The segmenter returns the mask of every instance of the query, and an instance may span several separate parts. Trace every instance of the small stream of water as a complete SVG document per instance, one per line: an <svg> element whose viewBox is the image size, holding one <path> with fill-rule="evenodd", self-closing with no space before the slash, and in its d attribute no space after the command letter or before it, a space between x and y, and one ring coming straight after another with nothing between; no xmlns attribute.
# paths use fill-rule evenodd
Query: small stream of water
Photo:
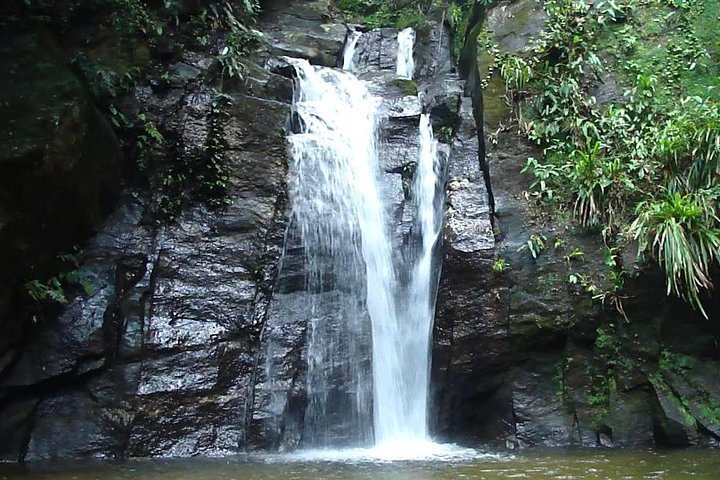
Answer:
<svg viewBox="0 0 720 480"><path fill-rule="evenodd" d="M398 33L398 56L396 72L399 76L409 79L413 79L414 69L413 51L415 40L415 31L411 28L406 28Z"/></svg>

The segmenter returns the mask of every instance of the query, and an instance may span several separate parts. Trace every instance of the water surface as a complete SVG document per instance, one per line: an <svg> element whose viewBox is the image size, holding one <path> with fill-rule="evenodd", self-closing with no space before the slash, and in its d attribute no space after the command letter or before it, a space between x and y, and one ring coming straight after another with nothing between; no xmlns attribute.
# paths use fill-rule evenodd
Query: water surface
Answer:
<svg viewBox="0 0 720 480"><path fill-rule="evenodd" d="M153 460L134 460L120 463L70 464L36 464L23 467L0 466L0 479L105 480L135 479L154 480L326 480L441 480L452 479L475 480L524 479L577 479L600 480L641 479L684 479L715 480L720 478L720 451L702 450L680 450L665 452L589 451L546 451L507 455L478 454L473 458L461 457L457 460L407 461L382 461L359 457L355 460L347 457L344 461L310 460L302 456L274 456L221 459L200 459L167 461Z"/></svg>

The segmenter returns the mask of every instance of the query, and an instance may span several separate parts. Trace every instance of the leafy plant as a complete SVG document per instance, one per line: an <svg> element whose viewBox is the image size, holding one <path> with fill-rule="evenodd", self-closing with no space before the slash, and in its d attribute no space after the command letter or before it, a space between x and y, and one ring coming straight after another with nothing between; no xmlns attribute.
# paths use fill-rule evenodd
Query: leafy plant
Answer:
<svg viewBox="0 0 720 480"><path fill-rule="evenodd" d="M703 315L708 317L700 300L700 293L713 287L710 268L720 260L720 220L717 215L720 196L720 188L700 191L691 194L669 193L656 200L646 200L637 206L637 217L629 228L629 234L639 242L639 253L647 252L655 257L663 268L666 274L668 294L672 292L686 299L700 310Z"/></svg>
<svg viewBox="0 0 720 480"><path fill-rule="evenodd" d="M401 29L409 27L418 28L425 20L425 16L432 5L432 1L426 0L415 2L404 0L392 0L388 1L378 0L339 0L339 5L344 14L351 19L364 21L369 28L392 27ZM458 21L458 10L457 5L453 4L449 9L449 22Z"/></svg>
<svg viewBox="0 0 720 480"><path fill-rule="evenodd" d="M493 264L492 269L493 273L498 274L502 273L507 267L507 261L503 258L496 258Z"/></svg>
<svg viewBox="0 0 720 480"><path fill-rule="evenodd" d="M232 4L228 3L220 5L213 2L210 6L213 17L227 28L226 43L216 58L222 66L223 73L226 77L243 79L245 72L245 67L242 61L251 48L258 43L259 39L257 32L245 25L253 20L260 8L255 0L245 0L239 13L234 9Z"/></svg>
<svg viewBox="0 0 720 480"><path fill-rule="evenodd" d="M546 246L547 238L543 234L533 233L525 244L518 248L518 252L523 251L527 249L530 253L534 259L537 259L541 252L545 250Z"/></svg>
<svg viewBox="0 0 720 480"><path fill-rule="evenodd" d="M46 303L46 302L64 305L68 304L68 289L73 286L80 286L86 295L92 295L93 291L92 285L79 273L79 263L77 249L75 254L62 254L57 257L60 262L64 267L64 270L51 277L44 281L38 279L34 279L26 282L24 286L25 291L30 298L35 302L40 303Z"/></svg>
<svg viewBox="0 0 720 480"><path fill-rule="evenodd" d="M200 166L197 173L197 178L200 183L202 197L212 206L219 206L228 203L227 190L229 178L224 153L226 146L224 138L224 123L229 116L227 109L232 103L231 97L221 92L215 92L211 106L210 119L210 126L206 143L207 158L205 163Z"/></svg>
<svg viewBox="0 0 720 480"><path fill-rule="evenodd" d="M137 151L137 159L139 168L143 170L147 169L150 163L151 157L154 151L162 145L164 141L164 137L155 126L153 122L149 120L145 114L138 114L138 122L140 126L141 132L137 137L136 143Z"/></svg>
<svg viewBox="0 0 720 480"><path fill-rule="evenodd" d="M701 22L705 5L717 5L716 0L666 0L665 17L656 17L658 29L670 38L667 47L640 58L634 48L648 48L648 34L637 28L635 15L651 7L635 0L605 0L591 9L585 1L553 0L544 4L549 17L546 29L532 47L531 57L494 54L494 66L499 67L520 131L542 148L542 156L528 158L522 171L534 176L532 197L550 207L571 210L576 221L582 226L601 233L606 244L619 251L636 239L640 256L654 259L665 269L668 293L682 297L707 316L701 301L703 294L713 288L713 269L720 265L720 201L720 107L710 88L702 95L679 96L680 89L690 90L686 78L708 68L705 63L713 51L716 64L720 57L716 49L708 49L693 25L706 25ZM598 41L615 33L632 40L633 47L609 49L619 56L630 55L635 59L619 66L628 81L623 100L601 106L589 92L606 68L597 56ZM612 303L623 317L622 302L626 271L616 263L607 263L610 288L602 290L586 278L573 273L569 281L582 286L599 301ZM720 36L704 32L702 39L719 42Z"/></svg>
<svg viewBox="0 0 720 480"><path fill-rule="evenodd" d="M580 259L584 257L584 252L578 249L579 248L574 248L573 251L564 256L565 261L568 265L573 261L577 259Z"/></svg>
<svg viewBox="0 0 720 480"><path fill-rule="evenodd" d="M139 71L137 67L133 67L124 73L120 73L111 67L91 63L85 55L81 53L75 56L72 61L72 65L78 69L94 97L101 100L114 98L127 93L131 90L135 83L135 76Z"/></svg>

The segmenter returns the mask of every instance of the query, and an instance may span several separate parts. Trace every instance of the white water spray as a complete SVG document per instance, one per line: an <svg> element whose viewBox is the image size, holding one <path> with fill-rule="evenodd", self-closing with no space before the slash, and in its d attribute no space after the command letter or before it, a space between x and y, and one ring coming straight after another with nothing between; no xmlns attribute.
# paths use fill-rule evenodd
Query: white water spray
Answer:
<svg viewBox="0 0 720 480"><path fill-rule="evenodd" d="M398 41L398 50L396 72L398 75L408 79L412 79L414 72L414 66L413 51L415 39L415 31L411 28L406 28L398 33L397 39Z"/></svg>

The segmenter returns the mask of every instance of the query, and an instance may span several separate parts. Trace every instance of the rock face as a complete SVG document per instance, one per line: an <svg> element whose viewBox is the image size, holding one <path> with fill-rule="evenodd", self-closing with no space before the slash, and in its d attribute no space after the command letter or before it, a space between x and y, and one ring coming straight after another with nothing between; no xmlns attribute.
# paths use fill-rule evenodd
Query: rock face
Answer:
<svg viewBox="0 0 720 480"><path fill-rule="evenodd" d="M286 136L291 127L292 69L282 56L293 56L326 66L337 66L348 30L326 0L267 2L259 25L265 39L243 84L227 89L229 104L219 130L228 177L228 205L216 209L191 201L172 223L161 222L162 192L119 186L122 157L116 137L71 71L57 60L63 56L38 31L4 30L0 54L11 75L0 78L0 96L31 80L11 98L0 99L0 117L8 120L0 162L0 259L14 274L0 280L0 316L5 320L15 301L5 293L34 270L18 260L35 258L37 266L98 229L85 246L79 273L93 289L73 292L68 306L51 321L21 329L0 327L0 461L82 458L157 457L230 454L255 449L287 450L302 445L307 373L307 329L301 247L294 242L287 191L288 162ZM629 324L566 281L569 274L596 271L603 260L601 243L561 219L545 219L524 196L529 181L519 170L534 148L501 124L509 119L495 84L481 91L479 79L488 68L464 51L463 81L453 67L450 32L437 18L419 33L414 55L416 68L414 81L396 78L397 29L367 31L356 46L356 72L382 100L381 151L383 191L398 251L413 249L412 212L408 189L418 155L417 127L420 113L430 112L436 136L445 142L442 171L446 194L445 223L432 355L431 422L436 437L465 444L507 448L539 446L715 445L720 437L718 322L703 322L681 304L652 297L663 285L653 274L628 287L638 295L626 302ZM118 106L125 112L144 112L169 141L156 153L162 161L192 163L205 156L211 135L217 135L211 81L216 67L208 51L187 50L172 57L167 82L141 84ZM545 24L537 3L522 1L484 11L478 3L471 32L487 23L504 51L521 51ZM21 58L40 58L54 74L42 76ZM533 235L546 245L535 259L525 247ZM370 364L369 350L341 361ZM328 288L322 301L335 302L340 289ZM584 251L583 262L567 258L574 248ZM495 143L486 142L486 132L494 133ZM267 364L277 365L269 378ZM42 220L28 227L27 218Z"/></svg>
<svg viewBox="0 0 720 480"><path fill-rule="evenodd" d="M501 51L523 54L545 26L546 15L537 2L503 2L485 12L479 2L474 10L460 67L468 79L466 93L473 97L474 117L494 139L487 143L480 130L480 144L472 147L484 172L491 204L479 202L468 169L454 180L451 166L446 218L445 255L437 306L433 358L433 396L436 434L447 440L507 447L600 446L644 447L654 445L717 445L718 395L709 390L720 378L680 382L695 371L712 371L720 352L706 343L717 336L717 322L707 322L676 300L657 296L664 288L658 272L646 271L637 281L626 283L630 298L625 299L626 322L609 304L605 308L567 280L571 274L584 275L602 270L604 247L597 236L576 229L567 218L549 218L525 195L532 180L520 171L528 157L540 154L516 132L503 95L502 82L495 73L484 90L480 81L489 73L488 57L477 50L474 34L487 27ZM544 244L536 259L529 253L528 241ZM490 228L488 211L493 214L495 236L476 233ZM468 163L478 177L478 166L468 153ZM461 127L456 143L463 144L466 136ZM573 259L572 251L582 252L582 260ZM608 97L600 85L598 95Z"/></svg>
<svg viewBox="0 0 720 480"><path fill-rule="evenodd" d="M25 460L91 456L168 456L235 452L244 441L247 403L252 392L257 345L281 248L284 228L286 155L284 128L290 105L239 93L233 95L226 126L230 205L218 212L197 206L185 212L169 227L148 222L148 203L128 193L86 250L81 272L93 285L92 295L76 297L58 320L46 326L14 360L3 377L2 388L8 395L9 408L14 408L14 392L20 390L37 403L31 416L32 430L27 432L26 451L19 451ZM204 145L206 115L211 97L201 91L189 93L179 101L180 110L155 118L166 133L176 125L184 127L182 150L192 156L194 141ZM139 89L137 96L152 112L163 99ZM9 460L17 452L17 445L3 445L3 456ZM247 122L247 118L260 118L259 111L264 121Z"/></svg>
<svg viewBox="0 0 720 480"><path fill-rule="evenodd" d="M3 351L0 362L0 460L19 460L90 457L214 455L237 452L246 444L246 425L254 386L260 333L265 322L283 240L286 217L285 181L287 166L285 138L291 98L290 80L270 72L256 75L255 84L231 91L220 134L225 147L223 154L228 173L228 205L217 210L194 204L170 224L159 222L160 193L127 189L94 238L85 246L79 274L91 287L91 292L76 294L59 318L33 329L26 343ZM189 163L204 156L211 131L213 94L205 81L213 62L206 53L186 51L180 63L171 67L171 80L166 88L140 84L119 108L144 112L169 142L166 150L153 153ZM72 144L58 143L56 158L43 152L42 145L55 140L39 138L36 145L17 145L28 151L7 159L8 165L56 165L74 175L74 168L82 168L95 182L87 187L78 180L73 187L91 207L100 207L91 194L108 196L118 189L120 151L115 142L114 156L102 149L104 121L87 100L86 105L69 117ZM65 77L55 76L71 97L84 99L80 84L69 71ZM92 137L93 155L83 155L82 144ZM66 177L57 177L64 187L72 185ZM18 129L29 115L17 116ZM72 156L77 165L68 162L60 154ZM103 183L108 176L113 180L113 189ZM61 129L65 120L61 116L56 119ZM98 221L98 213L84 221Z"/></svg>
<svg viewBox="0 0 720 480"><path fill-rule="evenodd" d="M228 205L217 210L190 201L171 223L161 221L166 193L129 187L84 250L78 274L93 288L75 294L58 318L31 329L32 339L4 352L0 366L0 459L29 461L61 458L220 455L255 449L292 449L303 442L303 416L306 408L307 320L302 314L306 302L302 252L294 243L286 187L288 162L286 136L290 127L291 69L280 57L288 55L307 59L317 64L335 66L348 29L335 21L328 3L299 1L270 4L260 22L266 40L246 84L231 89L221 131L228 174ZM436 129L453 128L460 120L462 81L451 72L448 31L436 22L430 25L430 46L418 45L416 82L396 78L397 31L388 28L367 33L357 56L360 73L381 100L381 186L399 252L415 246L409 189L418 155L418 123L422 110L431 110ZM212 61L205 52L188 50L174 54L164 83L139 84L118 106L127 116L140 111L164 135L167 145L153 152L163 162L194 163L204 156L213 128ZM442 170L459 171L455 158L471 158L472 141L462 149L444 153ZM458 194L482 199L476 176L470 185L456 187ZM370 365L370 349L342 361ZM332 303L342 290L329 288L322 300ZM465 117L463 129L473 138L472 117ZM279 367L268 378L268 358Z"/></svg>
<svg viewBox="0 0 720 480"><path fill-rule="evenodd" d="M10 294L21 282L43 277L52 271L59 251L70 252L73 246L87 237L110 210L120 190L119 181L122 164L120 145L109 123L100 113L80 82L63 59L63 53L49 32L10 21L3 26L0 54L6 71L0 80L0 118L5 126L0 134L3 147L0 157L0 260L6 273L0 281L0 318L4 318L18 300ZM6 350L19 333L14 327L0 330L0 350ZM13 325L23 323L7 321Z"/></svg>

